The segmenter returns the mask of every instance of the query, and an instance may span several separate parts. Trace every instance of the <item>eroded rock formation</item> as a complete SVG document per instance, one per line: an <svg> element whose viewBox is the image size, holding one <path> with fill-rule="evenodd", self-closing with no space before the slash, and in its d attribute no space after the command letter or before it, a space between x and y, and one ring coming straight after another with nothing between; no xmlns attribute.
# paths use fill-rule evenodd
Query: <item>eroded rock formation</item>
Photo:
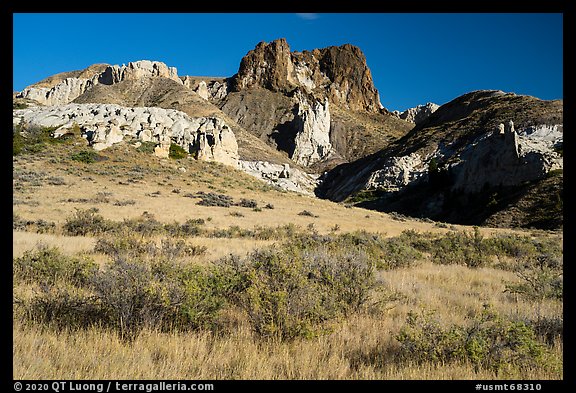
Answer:
<svg viewBox="0 0 576 393"><path fill-rule="evenodd" d="M425 120L441 106L430 102L413 108L410 108L402 112L396 111L391 112L399 118L408 121L412 123L419 124Z"/></svg>
<svg viewBox="0 0 576 393"><path fill-rule="evenodd" d="M156 142L155 154L167 158L171 142L177 144L200 160L219 162L236 167L238 162L238 145L233 132L221 119L213 117L191 117L181 111L151 107L127 107L111 104L69 104L64 106L50 107L36 107L13 111L14 124L22 124L23 126L58 127L54 132L56 138L77 125L84 136L96 150L101 150L121 141L126 137L144 142Z"/></svg>
<svg viewBox="0 0 576 393"><path fill-rule="evenodd" d="M332 146L330 142L330 121L329 102L326 97L324 103L317 101L310 102L302 96L300 96L298 106L298 111L293 122L294 127L297 131L294 141L294 150L290 158L298 164L308 166L329 157L333 152Z"/></svg>
<svg viewBox="0 0 576 393"><path fill-rule="evenodd" d="M255 86L259 86L274 91L288 93L298 87L315 96L322 101L327 97L331 103L339 105L347 109L377 112L382 108L377 90L374 86L371 74L366 62L365 56L359 48L349 44L301 52L291 52L288 44L285 39L279 39L269 43L261 42L242 59L238 73L232 80L232 90L239 91Z"/></svg>

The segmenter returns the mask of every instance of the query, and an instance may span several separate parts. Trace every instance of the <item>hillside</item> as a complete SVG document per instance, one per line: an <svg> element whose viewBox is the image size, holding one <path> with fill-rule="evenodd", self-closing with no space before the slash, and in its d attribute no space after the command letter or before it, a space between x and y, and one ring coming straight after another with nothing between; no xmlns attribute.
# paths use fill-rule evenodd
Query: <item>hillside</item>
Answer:
<svg viewBox="0 0 576 393"><path fill-rule="evenodd" d="M563 101L545 101L532 97L494 91L479 91L466 94L442 106L424 121L386 148L373 155L349 164L340 165L328 174L318 191L319 195L338 201L347 200L360 206L456 223L482 225L496 222L491 216L501 209L513 212L517 198L509 196L530 193L544 181L549 170L562 169ZM518 218L505 221L520 226L541 226L537 221ZM494 194L499 194L499 203L491 202ZM555 219L554 227L561 227L562 223Z"/></svg>

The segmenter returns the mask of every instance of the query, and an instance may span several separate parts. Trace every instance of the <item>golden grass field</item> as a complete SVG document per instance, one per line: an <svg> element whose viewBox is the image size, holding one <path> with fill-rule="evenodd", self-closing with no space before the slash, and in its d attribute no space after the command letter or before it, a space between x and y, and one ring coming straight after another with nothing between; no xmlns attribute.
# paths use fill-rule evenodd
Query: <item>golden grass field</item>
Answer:
<svg viewBox="0 0 576 393"><path fill-rule="evenodd" d="M60 331L24 320L15 311L13 330L13 379L400 379L562 379L562 368L548 369L529 368L500 374L465 363L439 364L398 364L392 355L399 345L395 338L411 311L433 310L444 325L463 324L488 303L500 314L511 318L562 317L562 301L547 299L537 303L504 292L506 283L517 280L515 273L495 266L472 268L460 265L438 265L426 257L415 266L377 272L377 277L396 297L383 309L360 312L338 321L331 333L312 338L298 338L288 341L260 340L239 309L227 309L222 317L229 322L225 331L161 332L146 328L131 342L122 341L115 332L99 328ZM60 228L76 209L98 208L104 218L116 221L138 217L147 212L163 223L203 218L207 229L226 228L237 225L241 228L274 227L292 223L298 227L323 233L344 233L363 230L389 237L396 236L409 229L419 232L443 233L473 228L398 217L277 190L243 173L221 165L187 160L162 160L122 144L100 153L108 160L89 164L72 161L66 157L79 146L69 145L51 145L42 153L14 157L14 214L25 220L45 220L56 224L52 233L13 230L13 258L18 257L42 244L58 247L66 255L88 255L103 267L110 257L93 252L96 239L89 236L67 236ZM246 256L252 250L272 245L275 241L250 238L216 238L199 236L186 239L188 243L207 247L206 254L190 258L190 263L204 265L230 254ZM198 199L184 196L198 191L224 193L236 199L255 199L261 208L270 203L275 208L256 211L240 207L209 207L196 205ZM562 233L479 228L484 237L503 233L562 238ZM15 280L14 294L28 296L39 289ZM548 348L557 359L562 359L563 341L557 338ZM316 217L297 215L304 210L312 212ZM123 206L114 205L118 202L133 201Z"/></svg>

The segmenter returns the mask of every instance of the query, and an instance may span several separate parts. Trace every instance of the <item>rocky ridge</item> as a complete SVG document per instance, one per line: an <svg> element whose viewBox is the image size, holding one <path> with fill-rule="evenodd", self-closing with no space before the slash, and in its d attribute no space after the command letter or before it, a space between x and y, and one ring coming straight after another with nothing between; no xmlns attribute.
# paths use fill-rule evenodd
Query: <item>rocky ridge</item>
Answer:
<svg viewBox="0 0 576 393"><path fill-rule="evenodd" d="M176 68L166 66L163 62L144 60L131 62L127 65L117 66L119 65L107 66L102 72L94 74L90 78L76 77L68 77L56 83L52 86L44 87L31 86L26 88L16 96L19 98L31 99L43 105L51 106L64 105L69 103L93 87L98 84L111 85L125 80L138 79L144 77L162 77L170 79L182 84L183 83L178 77Z"/></svg>
<svg viewBox="0 0 576 393"><path fill-rule="evenodd" d="M399 118L415 124L420 124L425 120L441 106L434 103L428 102L428 103L412 108L410 108L402 112L397 111L393 111L392 114Z"/></svg>

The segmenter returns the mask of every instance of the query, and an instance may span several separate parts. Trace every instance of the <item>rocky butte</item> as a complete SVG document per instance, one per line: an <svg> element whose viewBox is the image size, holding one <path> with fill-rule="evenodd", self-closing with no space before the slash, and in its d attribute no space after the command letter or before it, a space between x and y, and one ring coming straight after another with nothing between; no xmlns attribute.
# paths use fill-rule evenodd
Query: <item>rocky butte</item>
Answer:
<svg viewBox="0 0 576 393"><path fill-rule="evenodd" d="M429 102L402 112L391 112L382 106L364 55L358 47L348 44L300 52L292 51L284 38L268 42L260 42L241 59L237 74L225 77L179 76L176 68L159 61L141 60L122 65L95 64L84 70L57 74L24 89L14 98L28 104L27 108L13 110L14 125L24 129L34 126L55 128L55 138L78 127L89 145L98 151L124 141L132 144L151 143L158 158L167 158L171 144L179 145L196 159L224 163L281 188L369 208L462 223L490 223L490 217L502 211L513 211L516 202L544 192L544 184L554 183L555 190L562 189L563 147L563 103L493 90L484 90L467 93L441 106ZM518 225L534 225L527 212ZM527 207L539 203L537 198L531 197Z"/></svg>

